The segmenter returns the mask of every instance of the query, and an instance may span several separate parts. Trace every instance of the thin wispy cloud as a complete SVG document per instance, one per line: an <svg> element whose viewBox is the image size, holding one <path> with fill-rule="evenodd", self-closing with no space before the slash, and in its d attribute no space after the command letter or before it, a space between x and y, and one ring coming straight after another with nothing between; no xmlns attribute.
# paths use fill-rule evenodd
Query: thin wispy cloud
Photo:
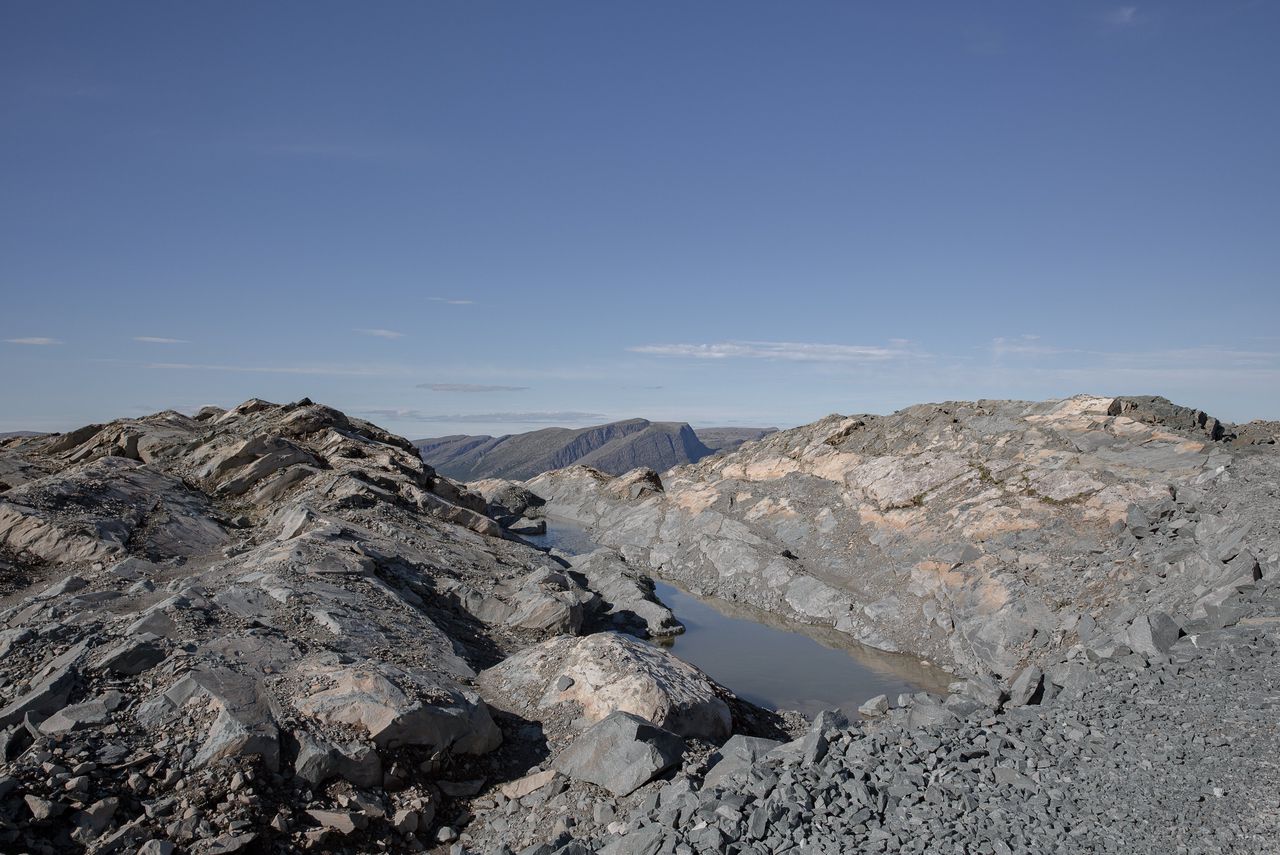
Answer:
<svg viewBox="0 0 1280 855"><path fill-rule="evenodd" d="M1119 28L1136 26L1141 21L1137 6L1127 5L1113 8L1104 13L1103 18L1104 22L1110 26Z"/></svg>
<svg viewBox="0 0 1280 855"><path fill-rule="evenodd" d="M392 340L404 337L404 333L388 329L376 328L357 328L353 331L364 335Z"/></svg>
<svg viewBox="0 0 1280 855"><path fill-rule="evenodd" d="M608 418L604 414L574 411L529 412L508 412L465 414L443 414L427 413L416 409L385 408L359 411L363 415L405 421L436 423L490 423L559 424L599 421Z"/></svg>
<svg viewBox="0 0 1280 855"><path fill-rule="evenodd" d="M14 90L18 95L33 98L57 100L105 100L116 94L116 88L99 82L58 78L33 79L25 84L18 84Z"/></svg>
<svg viewBox="0 0 1280 855"><path fill-rule="evenodd" d="M418 384L418 388L426 389L434 392L457 393L476 393L525 391L531 388L526 386L494 385L459 383L425 383Z"/></svg>
<svg viewBox="0 0 1280 855"><path fill-rule="evenodd" d="M989 349L993 356L1000 357L1011 355L1021 357L1064 357L1051 361L1076 365L1092 365L1105 366L1112 370L1135 368L1157 368L1183 371L1204 368L1219 370L1266 369L1280 368L1280 352L1267 350L1245 349L1211 344L1180 348L1121 351L1066 347L1044 343L1035 334L1013 337L999 337L992 340Z"/></svg>
<svg viewBox="0 0 1280 855"><path fill-rule="evenodd" d="M338 130L331 133L320 132L313 136L304 137L252 132L234 134L202 143L219 150L283 159L328 161L371 162L406 162L420 158L425 152L420 145L399 140L353 137Z"/></svg>
<svg viewBox="0 0 1280 855"><path fill-rule="evenodd" d="M16 338L5 339L6 342L12 344L36 346L49 346L62 344L62 341L54 338L44 337L22 337Z"/></svg>
<svg viewBox="0 0 1280 855"><path fill-rule="evenodd" d="M1206 368L1216 370L1242 371L1252 369L1271 370L1280 369L1280 352L1242 349L1215 345L1205 345L1188 348L1177 348L1132 352L1087 352L1123 366L1145 368L1175 368L1182 370Z"/></svg>
<svg viewBox="0 0 1280 855"><path fill-rule="evenodd" d="M145 363L144 367L152 369L242 373L329 376L381 376L387 374L384 370L372 368L346 368L330 366L244 366L221 364L209 364L166 362Z"/></svg>
<svg viewBox="0 0 1280 855"><path fill-rule="evenodd" d="M137 342L157 344L176 344L189 343L188 340L174 338L151 336L135 336L132 340Z"/></svg>
<svg viewBox="0 0 1280 855"><path fill-rule="evenodd" d="M1008 355L1050 355L1070 353L1071 349L1042 344L1038 335L1025 334L1020 336L1010 337L998 337L993 339L989 349L995 357L1002 357Z"/></svg>
<svg viewBox="0 0 1280 855"><path fill-rule="evenodd" d="M630 352L669 357L718 360L733 359L756 359L801 362L839 363L879 362L913 355L906 347L907 341L898 339L887 347L881 346L794 342L736 341L700 344L658 344L629 347Z"/></svg>
<svg viewBox="0 0 1280 855"><path fill-rule="evenodd" d="M437 297L428 297L428 301L452 305L474 305L475 301L470 299Z"/></svg>

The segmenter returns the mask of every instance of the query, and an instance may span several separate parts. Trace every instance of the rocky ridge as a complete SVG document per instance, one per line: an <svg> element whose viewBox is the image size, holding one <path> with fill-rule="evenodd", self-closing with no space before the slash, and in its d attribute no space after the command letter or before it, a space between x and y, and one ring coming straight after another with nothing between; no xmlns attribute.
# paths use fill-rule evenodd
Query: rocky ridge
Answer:
<svg viewBox="0 0 1280 855"><path fill-rule="evenodd" d="M1049 560L1022 567L1020 589L987 568L965 569L993 552L986 538L970 538L944 568L958 584L994 578L1006 592L982 613L996 622L1005 607L1024 615L1026 596L1060 589L1079 598L1052 597L1049 611L1063 613L1047 643L1008 648L1007 672L993 673L991 657L953 657L959 678L944 696L923 693L868 700L858 721L821 713L805 735L790 742L735 736L688 773L637 793L521 851L527 855L789 852L1280 852L1280 745L1272 723L1280 682L1280 467L1263 423L1233 427L1159 399L1079 399L1035 405L1003 402L918 407L886 418L854 442L860 461L892 476L868 481L836 454L869 419L834 418L757 444L726 460L676 470L663 479L642 471L611 479L582 469L547 475L527 485L548 499L545 509L581 520L633 561L705 591L768 603L797 617L825 621L772 591L766 549L806 569L817 542L780 524L774 509L787 500L806 512L783 518L821 521L821 508L802 500L831 500L825 480L839 480L845 493L837 512L877 524L866 540L882 545L884 517L928 544L956 536L975 505L986 516L1007 507L1029 514L1039 549L1056 548ZM992 475L942 477L915 502L921 470L947 461L942 451L973 455ZM943 601L905 588L902 602L875 618L886 630ZM535 826L553 816L583 816L591 801L564 794L533 805ZM749 544L732 565L718 552L733 541ZM1095 583L1062 589L1064 568ZM839 533L841 547L858 556L865 544ZM858 609L857 588L845 585L841 602ZM968 642L939 652L973 650Z"/></svg>
<svg viewBox="0 0 1280 855"><path fill-rule="evenodd" d="M581 731L547 711L543 721L514 717L500 680L481 691L477 675L518 651L582 633L622 628L641 635L673 631L674 621L616 554L601 552L582 570L519 541L487 514L488 501L426 467L410 442L306 399L282 406L254 399L227 411L209 407L192 417L170 412L0 445L0 849L35 852L201 852L395 849L413 851L456 842L470 799L561 753ZM651 679L619 696L644 709L743 709L729 694L657 648L619 637L610 650L639 646Z"/></svg>
<svg viewBox="0 0 1280 855"><path fill-rule="evenodd" d="M543 511L578 521L636 565L696 593L738 601L803 622L833 627L874 648L915 653L960 671L1012 678L1021 666L1081 643L1100 649L1126 640L1148 614L1178 614L1194 620L1219 614L1239 588L1275 570L1274 522L1280 503L1263 485L1275 455L1231 443L1232 431L1207 415L1157 399L1083 397L1040 403L986 401L917 406L886 416L834 416L745 445L737 452L673 470L661 478L642 471L611 478L581 466L545 474L525 485L548 502Z"/></svg>

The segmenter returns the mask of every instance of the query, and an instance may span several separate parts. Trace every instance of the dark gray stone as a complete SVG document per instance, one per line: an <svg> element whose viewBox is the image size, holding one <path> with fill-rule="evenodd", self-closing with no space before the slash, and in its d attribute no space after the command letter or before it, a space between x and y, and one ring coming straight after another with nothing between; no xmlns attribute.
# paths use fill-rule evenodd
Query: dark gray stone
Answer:
<svg viewBox="0 0 1280 855"><path fill-rule="evenodd" d="M619 710L596 723L577 737L555 761L554 767L569 777L598 785L618 796L627 795L679 762L684 750L683 740L675 734L657 727L637 716Z"/></svg>

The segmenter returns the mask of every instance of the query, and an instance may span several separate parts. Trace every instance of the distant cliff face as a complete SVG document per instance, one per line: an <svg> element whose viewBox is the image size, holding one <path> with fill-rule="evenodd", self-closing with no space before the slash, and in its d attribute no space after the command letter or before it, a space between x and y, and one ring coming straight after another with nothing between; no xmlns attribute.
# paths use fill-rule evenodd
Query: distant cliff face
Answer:
<svg viewBox="0 0 1280 855"><path fill-rule="evenodd" d="M709 448L716 453L726 453L736 450L745 443L758 440L779 431L776 427L761 428L723 427L695 428L696 436Z"/></svg>
<svg viewBox="0 0 1280 855"><path fill-rule="evenodd" d="M424 460L447 477L467 481L490 478L524 480L545 472L577 464L586 465L610 474L620 474L636 467L648 467L660 472L677 465L696 462L725 448L735 448L745 441L766 435L774 429L742 428L706 428L707 441L703 441L703 431L696 432L687 424L633 419L579 429L555 428L499 437L458 435L415 441Z"/></svg>

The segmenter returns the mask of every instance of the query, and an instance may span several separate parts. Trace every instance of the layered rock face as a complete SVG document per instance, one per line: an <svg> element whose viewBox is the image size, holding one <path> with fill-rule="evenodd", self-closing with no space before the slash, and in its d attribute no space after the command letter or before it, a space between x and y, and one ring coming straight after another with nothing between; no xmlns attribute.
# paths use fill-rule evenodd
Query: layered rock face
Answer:
<svg viewBox="0 0 1280 855"><path fill-rule="evenodd" d="M578 520L632 563L699 593L737 600L800 621L831 626L875 648L915 653L965 672L990 672L1011 679L1020 667L1082 642L1099 650L1151 632L1147 616L1167 612L1211 622L1274 563L1280 499L1264 486L1275 471L1275 455L1230 442L1235 430L1199 412L1158 399L1082 397L1039 403L987 401L916 406L888 416L835 416L749 444L734 453L670 471L662 478L641 471L614 478L581 466L544 474L526 484L547 502L545 512Z"/></svg>
<svg viewBox="0 0 1280 855"><path fill-rule="evenodd" d="M495 717L474 686L477 672L517 650L609 620L613 602L631 603L663 625L671 614L644 599L645 590L602 556L588 569L610 599L606 601L561 562L510 537L486 514L487 500L434 473L408 441L308 400L281 406L253 399L229 411L209 408L192 417L170 412L49 436L4 440L0 454L0 848L16 851L133 851L148 840L162 851L175 844L200 852L345 846L344 836L388 837L413 850L429 842L443 781L503 743ZM666 668L692 669L647 646L650 675L660 684ZM629 626L643 635L646 619L628 610ZM649 699L663 703L659 685Z"/></svg>

